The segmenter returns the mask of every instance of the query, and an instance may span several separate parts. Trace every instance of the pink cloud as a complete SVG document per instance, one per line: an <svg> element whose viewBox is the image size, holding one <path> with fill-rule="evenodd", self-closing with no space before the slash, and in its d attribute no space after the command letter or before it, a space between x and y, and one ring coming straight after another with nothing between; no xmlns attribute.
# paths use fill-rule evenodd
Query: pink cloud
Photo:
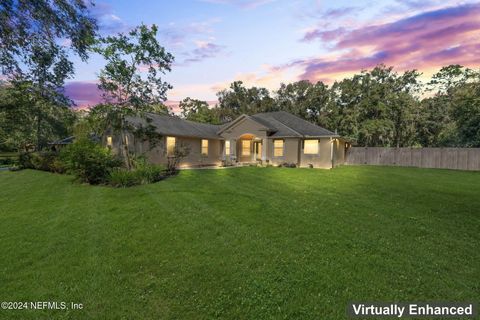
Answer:
<svg viewBox="0 0 480 320"><path fill-rule="evenodd" d="M314 81L326 78L335 78L339 76L369 68L381 63L395 66L401 69L424 69L435 68L452 63L464 64L471 67L480 66L480 4L469 4L429 11L414 16L383 24L366 26L349 31L345 31L340 28L328 31L312 30L305 34L304 40L320 39L324 41L330 41L338 54L333 57L321 57L298 60L283 67L300 67L303 71L300 78Z"/></svg>
<svg viewBox="0 0 480 320"><path fill-rule="evenodd" d="M102 101L102 92L98 88L96 82L78 81L74 81L68 82L64 85L65 93L69 98L73 100L77 108L87 108L99 103Z"/></svg>

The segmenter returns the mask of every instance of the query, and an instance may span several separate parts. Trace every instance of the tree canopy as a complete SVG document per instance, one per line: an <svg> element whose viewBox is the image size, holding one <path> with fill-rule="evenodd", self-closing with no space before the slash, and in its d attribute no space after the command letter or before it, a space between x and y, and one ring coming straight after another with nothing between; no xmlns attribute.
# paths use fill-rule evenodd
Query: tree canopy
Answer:
<svg viewBox="0 0 480 320"><path fill-rule="evenodd" d="M54 52L63 56L64 48L69 48L84 60L88 58L89 47L93 43L97 27L95 21L91 16L87 6L84 1L72 0L55 1L47 0L2 0L0 4L0 58L0 65L4 74L19 74L23 69L35 68L35 58L41 46L43 51Z"/></svg>
<svg viewBox="0 0 480 320"><path fill-rule="evenodd" d="M3 94L8 98L1 102L2 127L0 130L8 130L9 124L6 118L17 123L11 132L15 132L17 148L24 149L33 143L31 136L35 135L35 148L38 150L46 146L49 141L66 131L57 129L70 125L72 112L67 108L72 102L63 95L63 82L74 74L74 68L69 56L73 53L85 61L88 57L88 53L96 34L96 22L90 15L84 1L70 0L59 1L39 0L5 0L0 3L0 66L2 74L7 75L10 83L2 87Z"/></svg>
<svg viewBox="0 0 480 320"><path fill-rule="evenodd" d="M132 166L127 144L126 131L131 129L126 119L130 116L144 116L145 112L158 110L166 99L166 91L172 87L160 77L171 69L174 57L161 46L156 37L158 28L154 25L150 27L143 24L126 33L120 33L114 36L100 38L94 50L105 58L106 64L99 74L99 87L103 92L105 103L101 107L101 111L93 114L103 115L104 123L121 136L120 148L127 168Z"/></svg>

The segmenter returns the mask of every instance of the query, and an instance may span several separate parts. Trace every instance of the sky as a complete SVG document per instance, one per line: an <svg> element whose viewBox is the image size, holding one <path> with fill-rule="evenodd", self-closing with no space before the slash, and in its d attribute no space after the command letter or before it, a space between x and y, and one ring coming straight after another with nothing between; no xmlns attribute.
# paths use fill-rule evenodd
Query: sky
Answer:
<svg viewBox="0 0 480 320"><path fill-rule="evenodd" d="M213 105L216 101L216 92L229 87L230 82L241 80L248 86L259 86L274 90L282 84L300 80L321 81L330 84L366 69L370 69L381 63L394 67L397 72L416 69L422 72L425 80L444 65L459 64L473 68L480 67L480 1L394 0L353 1L349 0L187 0L167 1L151 0L133 1L129 0L113 1L97 0L91 10L93 16L98 19L101 35L125 32L142 23L158 25L158 40L163 47L175 56L175 61L170 72L162 78L174 87L167 92L168 99L167 104L175 108L179 101L187 97L205 100ZM105 63L100 56L92 55L86 63L74 58L76 70L75 76L66 83L65 92L80 107L90 106L100 102L101 96L96 86L98 73Z"/></svg>

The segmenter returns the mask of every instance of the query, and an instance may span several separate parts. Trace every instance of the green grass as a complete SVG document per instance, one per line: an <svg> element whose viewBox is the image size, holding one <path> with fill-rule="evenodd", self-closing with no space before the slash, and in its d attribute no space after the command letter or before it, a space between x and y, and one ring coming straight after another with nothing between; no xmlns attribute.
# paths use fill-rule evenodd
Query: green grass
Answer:
<svg viewBox="0 0 480 320"><path fill-rule="evenodd" d="M354 300L383 301L441 300L478 301L480 294L480 173L426 169L358 166L328 170L261 168L183 171L180 175L152 185L121 189L81 185L72 182L71 177L36 171L0 172L0 301L70 301L83 303L84 310L17 311L0 310L1 319L329 319L345 319L346 302Z"/></svg>

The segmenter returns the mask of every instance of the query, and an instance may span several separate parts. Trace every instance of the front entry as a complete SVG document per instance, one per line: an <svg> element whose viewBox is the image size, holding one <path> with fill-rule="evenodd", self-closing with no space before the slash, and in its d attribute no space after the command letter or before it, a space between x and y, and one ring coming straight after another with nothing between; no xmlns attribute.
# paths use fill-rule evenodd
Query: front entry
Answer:
<svg viewBox="0 0 480 320"><path fill-rule="evenodd" d="M262 158L262 142L260 141L255 141L254 144L253 148L254 150L254 160L261 160Z"/></svg>

